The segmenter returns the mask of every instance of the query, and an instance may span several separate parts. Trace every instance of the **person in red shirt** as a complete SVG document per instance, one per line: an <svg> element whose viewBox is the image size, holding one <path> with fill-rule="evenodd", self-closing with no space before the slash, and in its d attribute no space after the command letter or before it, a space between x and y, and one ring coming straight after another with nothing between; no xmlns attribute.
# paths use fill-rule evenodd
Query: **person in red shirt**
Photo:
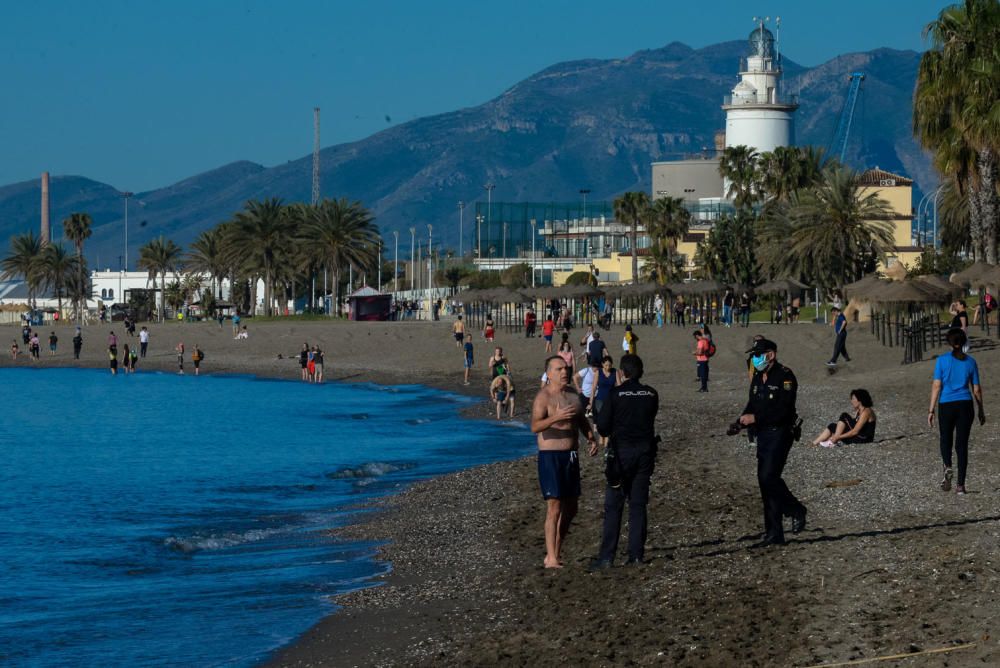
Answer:
<svg viewBox="0 0 1000 668"><path fill-rule="evenodd" d="M524 321L526 338L533 338L535 333L537 318L533 310L529 308L525 315Z"/></svg>
<svg viewBox="0 0 1000 668"><path fill-rule="evenodd" d="M546 345L545 351L548 353L552 353L552 341L555 325L552 314L550 312L547 316L542 326L542 330Z"/></svg>
<svg viewBox="0 0 1000 668"><path fill-rule="evenodd" d="M696 340L696 345L694 354L697 364L697 374L701 384L699 392L708 392L709 362L709 357L710 341L701 330L696 330L693 335Z"/></svg>

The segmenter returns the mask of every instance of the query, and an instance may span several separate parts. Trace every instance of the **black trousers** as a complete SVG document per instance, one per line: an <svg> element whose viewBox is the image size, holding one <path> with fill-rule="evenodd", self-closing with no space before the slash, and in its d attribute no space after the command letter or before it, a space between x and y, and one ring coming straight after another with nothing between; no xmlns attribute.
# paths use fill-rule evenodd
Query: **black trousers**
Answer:
<svg viewBox="0 0 1000 668"><path fill-rule="evenodd" d="M644 549L647 533L647 508L650 480L655 464L656 449L651 445L619 444L615 446L622 479L619 488L607 486L605 496L605 510L599 560L612 562L617 552L621 528L621 523L625 502L629 503L629 516L628 559L641 561L644 556Z"/></svg>
<svg viewBox="0 0 1000 668"><path fill-rule="evenodd" d="M140 342L140 356L145 359L147 350L148 342Z"/></svg>
<svg viewBox="0 0 1000 668"><path fill-rule="evenodd" d="M940 436L940 449L944 467L952 468L952 453L953 447L957 456L958 472L957 484L964 486L967 472L969 437L974 418L974 406L971 400L944 402L939 404L939 415L938 419Z"/></svg>
<svg viewBox="0 0 1000 668"><path fill-rule="evenodd" d="M701 383L701 390L707 390L709 375L709 363L706 361L697 361L697 375Z"/></svg>
<svg viewBox="0 0 1000 668"><path fill-rule="evenodd" d="M831 363L836 363L841 355L844 357L845 361L850 361L849 355L846 349L846 344L847 332L846 329L836 336L835 345L833 355L831 359Z"/></svg>
<svg viewBox="0 0 1000 668"><path fill-rule="evenodd" d="M789 427L759 431L756 436L758 465L757 476L763 504L765 537L779 542L784 540L783 527L783 516L792 516L803 511L804 507L790 491L781 476L793 441Z"/></svg>

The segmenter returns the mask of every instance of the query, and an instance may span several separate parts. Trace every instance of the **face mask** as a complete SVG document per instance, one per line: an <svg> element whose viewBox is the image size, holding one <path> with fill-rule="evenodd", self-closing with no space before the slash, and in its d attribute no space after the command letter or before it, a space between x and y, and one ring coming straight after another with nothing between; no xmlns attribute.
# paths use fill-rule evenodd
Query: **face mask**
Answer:
<svg viewBox="0 0 1000 668"><path fill-rule="evenodd" d="M751 361L754 368L758 371L763 371L767 367L768 363L767 357L765 352L765 354L757 355L752 356Z"/></svg>

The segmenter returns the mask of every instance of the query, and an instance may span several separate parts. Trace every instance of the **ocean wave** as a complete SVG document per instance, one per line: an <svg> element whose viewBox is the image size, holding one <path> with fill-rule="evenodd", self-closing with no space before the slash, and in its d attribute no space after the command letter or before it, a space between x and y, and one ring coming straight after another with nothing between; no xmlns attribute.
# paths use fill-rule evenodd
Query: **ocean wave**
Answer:
<svg viewBox="0 0 1000 668"><path fill-rule="evenodd" d="M281 529L256 529L243 532L230 532L217 535L195 535L184 537L171 536L163 540L163 545L172 550L188 554L201 551L215 551L249 543L258 542L280 533Z"/></svg>
<svg viewBox="0 0 1000 668"><path fill-rule="evenodd" d="M326 474L326 477L332 479L360 479L378 477L390 473L414 468L417 464L409 462L369 462L357 466L349 467L344 467L332 472Z"/></svg>

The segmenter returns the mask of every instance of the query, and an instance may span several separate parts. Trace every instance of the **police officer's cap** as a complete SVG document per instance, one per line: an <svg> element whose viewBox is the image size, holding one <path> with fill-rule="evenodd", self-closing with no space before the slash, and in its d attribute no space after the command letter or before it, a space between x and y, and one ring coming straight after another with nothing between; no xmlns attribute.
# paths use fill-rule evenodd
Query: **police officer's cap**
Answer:
<svg viewBox="0 0 1000 668"><path fill-rule="evenodd" d="M746 351L749 354L759 355L771 351L777 352L777 344L767 339L760 339L755 341L752 348Z"/></svg>

